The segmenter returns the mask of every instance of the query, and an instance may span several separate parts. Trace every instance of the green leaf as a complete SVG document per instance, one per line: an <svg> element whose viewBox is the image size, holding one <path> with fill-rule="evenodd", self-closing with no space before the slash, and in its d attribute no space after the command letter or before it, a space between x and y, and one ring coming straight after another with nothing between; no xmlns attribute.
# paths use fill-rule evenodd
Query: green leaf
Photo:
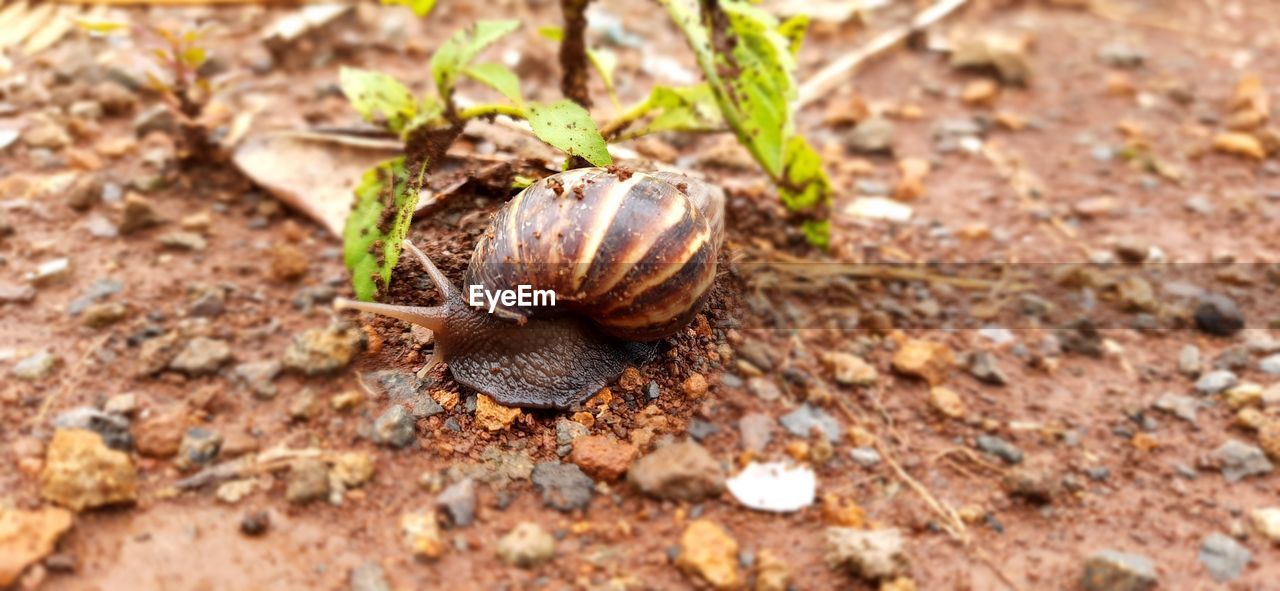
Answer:
<svg viewBox="0 0 1280 591"><path fill-rule="evenodd" d="M649 99L651 106L657 113L647 124L631 135L635 136L670 131L683 131L687 132L708 131L722 128L724 123L709 85L705 83L692 86L675 88L659 86L654 88Z"/></svg>
<svg viewBox="0 0 1280 591"><path fill-rule="evenodd" d="M408 7L417 17L423 17L429 14L436 4L436 0L382 0L382 4L387 5L399 5Z"/></svg>
<svg viewBox="0 0 1280 591"><path fill-rule="evenodd" d="M129 29L129 24L124 22L108 21L103 21L87 19L76 20L76 25L81 29L88 32L105 35Z"/></svg>
<svg viewBox="0 0 1280 591"><path fill-rule="evenodd" d="M794 211L803 211L824 205L832 190L830 182L823 168L821 157L803 137L797 135L791 137L787 144L784 170L786 175L778 184L781 199L787 208Z"/></svg>
<svg viewBox="0 0 1280 591"><path fill-rule="evenodd" d="M418 105L409 89L389 75L374 71L343 67L339 73L340 87L354 108L368 122L384 122L389 131L400 132L418 113Z"/></svg>
<svg viewBox="0 0 1280 591"><path fill-rule="evenodd" d="M794 103L797 92L795 53L799 49L807 20L793 18L780 25L775 17L743 0L720 0L711 4L695 0L659 0L685 36L726 123L778 187L783 203L795 211L811 210L820 213L830 200L831 186L823 170L820 157L794 129ZM827 225L818 224L805 227L816 244ZM713 32L708 26L712 19L725 28ZM703 10L720 10L713 18Z"/></svg>
<svg viewBox="0 0 1280 591"><path fill-rule="evenodd" d="M444 112L444 106L436 97L428 95L421 98L418 103L414 116L406 122L404 126L399 132L402 139L406 139L412 132L423 126L437 126L444 123L442 116Z"/></svg>
<svg viewBox="0 0 1280 591"><path fill-rule="evenodd" d="M802 46L803 40L810 22L808 15L800 14L792 17L781 23L778 28L778 32L788 40L788 48L792 56L797 56Z"/></svg>
<svg viewBox="0 0 1280 591"><path fill-rule="evenodd" d="M613 74L618 63L618 58L615 53L606 49L594 49L588 48L587 53L588 59L601 78L608 92L613 94L614 90Z"/></svg>
<svg viewBox="0 0 1280 591"><path fill-rule="evenodd" d="M487 47L520 26L520 20L482 20L457 32L434 53L431 60L431 70L440 96L446 98L451 96L457 76L476 56Z"/></svg>
<svg viewBox="0 0 1280 591"><path fill-rule="evenodd" d="M355 190L356 202L347 219L344 230L344 261L352 276L352 284L357 298L366 301L373 300L379 290L389 285L392 270L396 264L418 200L417 192L408 191L408 177L403 156L382 163L367 171Z"/></svg>
<svg viewBox="0 0 1280 591"><path fill-rule="evenodd" d="M549 104L534 104L529 107L528 121L535 135L543 141L574 156L580 156L595 166L606 166L612 164L612 159L607 150L606 144L595 123L584 108L568 99Z"/></svg>
<svg viewBox="0 0 1280 591"><path fill-rule="evenodd" d="M473 79L494 89L517 105L522 107L523 103L519 80L515 73L503 65L496 63L485 63L467 66L463 71L464 74Z"/></svg>

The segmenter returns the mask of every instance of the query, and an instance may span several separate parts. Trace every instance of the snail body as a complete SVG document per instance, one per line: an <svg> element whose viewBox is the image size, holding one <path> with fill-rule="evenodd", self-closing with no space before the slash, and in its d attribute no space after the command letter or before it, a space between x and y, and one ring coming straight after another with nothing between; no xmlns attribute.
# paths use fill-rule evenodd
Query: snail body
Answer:
<svg viewBox="0 0 1280 591"><path fill-rule="evenodd" d="M446 300L438 307L414 307L339 300L336 306L391 316L428 327L435 335L434 361L445 361L455 379L507 405L540 408L567 408L609 384L629 365L640 364L654 355L656 342L683 329L699 311L715 277L716 261L723 239L723 194L717 187L674 173L617 173L597 167L564 172L535 182L502 207L479 240L463 278L465 291L454 287L421 251L406 241L405 247L417 257ZM521 302L492 300L489 307L474 306L474 292L510 293L523 287L555 293L555 306L537 307Z"/></svg>

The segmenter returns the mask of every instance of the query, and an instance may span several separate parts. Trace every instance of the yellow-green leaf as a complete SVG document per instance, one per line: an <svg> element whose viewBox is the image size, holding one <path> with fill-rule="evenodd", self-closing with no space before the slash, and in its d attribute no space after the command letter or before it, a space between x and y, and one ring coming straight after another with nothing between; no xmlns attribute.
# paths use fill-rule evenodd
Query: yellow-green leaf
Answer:
<svg viewBox="0 0 1280 591"><path fill-rule="evenodd" d="M389 75L374 71L343 67L338 74L341 89L356 110L366 121L382 123L391 131L398 132L405 128L406 124L415 117L418 111L418 105L409 89Z"/></svg>
<svg viewBox="0 0 1280 591"><path fill-rule="evenodd" d="M463 68L467 65L484 49L504 36L517 29L520 25L519 20L482 20L457 32L434 52L431 61L431 70L440 96L447 99L452 93L457 77Z"/></svg>
<svg viewBox="0 0 1280 591"><path fill-rule="evenodd" d="M798 14L781 23L778 28L778 32L788 40L788 48L793 57L799 54L810 20L808 16L803 14Z"/></svg>
<svg viewBox="0 0 1280 591"><path fill-rule="evenodd" d="M418 199L417 193L408 190L408 177L403 156L382 163L367 171L355 191L356 202L347 219L344 230L344 261L352 276L353 289L357 298L365 301L372 300L379 291L389 285L392 270L395 266L401 251L401 244L407 234Z"/></svg>
<svg viewBox="0 0 1280 591"><path fill-rule="evenodd" d="M606 144L595 123L584 108L570 100L562 100L551 104L534 104L529 107L528 121L535 135L548 144L574 156L578 156L597 166L606 166L613 163Z"/></svg>
<svg viewBox="0 0 1280 591"><path fill-rule="evenodd" d="M382 0L382 4L387 5L399 5L408 7L416 16L423 17L429 14L436 4L436 0Z"/></svg>
<svg viewBox="0 0 1280 591"><path fill-rule="evenodd" d="M183 50L179 56L179 61L183 64L191 68L197 68L205 62L207 58L207 54L205 49L200 47L188 47Z"/></svg>
<svg viewBox="0 0 1280 591"><path fill-rule="evenodd" d="M463 70L464 74L473 79L494 89L518 106L523 105L523 100L519 80L515 73L502 64L486 63L469 65Z"/></svg>
<svg viewBox="0 0 1280 591"><path fill-rule="evenodd" d="M130 24L124 22L110 21L102 21L86 19L76 20L76 25L81 29L92 33L105 35L129 29Z"/></svg>

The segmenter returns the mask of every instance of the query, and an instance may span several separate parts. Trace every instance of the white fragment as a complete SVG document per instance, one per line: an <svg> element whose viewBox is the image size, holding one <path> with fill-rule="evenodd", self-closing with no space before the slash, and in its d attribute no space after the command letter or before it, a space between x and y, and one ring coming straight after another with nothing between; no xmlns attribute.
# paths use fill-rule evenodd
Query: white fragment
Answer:
<svg viewBox="0 0 1280 591"><path fill-rule="evenodd" d="M38 265L35 270L26 274L24 278L26 281L35 284L40 284L50 282L64 277L70 270L70 261L67 257L46 261Z"/></svg>
<svg viewBox="0 0 1280 591"><path fill-rule="evenodd" d="M814 503L816 489L816 475L810 468L799 466L794 467L780 462L773 463L751 463L737 475L727 481L727 486L731 494L746 507L757 510L783 513L797 511Z"/></svg>
<svg viewBox="0 0 1280 591"><path fill-rule="evenodd" d="M909 206L888 198L878 197L859 197L844 209L844 213L849 216L868 219L877 219L898 222L905 222L910 220L913 214L913 209Z"/></svg>

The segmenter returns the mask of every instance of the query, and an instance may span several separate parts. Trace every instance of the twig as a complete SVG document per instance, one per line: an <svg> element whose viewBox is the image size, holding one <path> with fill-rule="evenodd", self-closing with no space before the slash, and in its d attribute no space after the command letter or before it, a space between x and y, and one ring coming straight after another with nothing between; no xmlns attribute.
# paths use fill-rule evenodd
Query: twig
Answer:
<svg viewBox="0 0 1280 591"><path fill-rule="evenodd" d="M864 62L899 44L913 34L928 27L944 18L968 2L968 0L941 0L918 14L906 25L900 26L883 33L867 44L837 59L804 82L800 87L797 107L801 107L819 98L825 96Z"/></svg>
<svg viewBox="0 0 1280 591"><path fill-rule="evenodd" d="M923 499L933 512L943 520L942 527L952 538L967 547L970 541L966 526L954 509L936 498L930 491L905 471L895 459L888 448L880 438L875 438L874 446L884 460L901 480L919 496ZM847 407L848 402L840 398L836 404L845 414L851 417L856 417L855 413Z"/></svg>

